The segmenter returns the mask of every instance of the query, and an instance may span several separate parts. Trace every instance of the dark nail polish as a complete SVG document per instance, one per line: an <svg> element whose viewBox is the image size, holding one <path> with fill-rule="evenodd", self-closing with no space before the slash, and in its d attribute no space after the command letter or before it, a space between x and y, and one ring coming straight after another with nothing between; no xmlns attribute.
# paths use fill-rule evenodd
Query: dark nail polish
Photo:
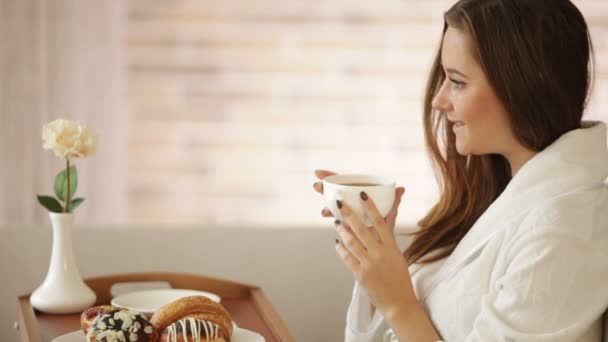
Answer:
<svg viewBox="0 0 608 342"><path fill-rule="evenodd" d="M334 222L336 226L341 224L341 221L339 220L335 220Z"/></svg>
<svg viewBox="0 0 608 342"><path fill-rule="evenodd" d="M340 210L342 207L342 202L340 200L336 200L337 206Z"/></svg>
<svg viewBox="0 0 608 342"><path fill-rule="evenodd" d="M337 239L335 239L335 243L338 244L339 244L339 240Z"/></svg>
<svg viewBox="0 0 608 342"><path fill-rule="evenodd" d="M361 199L365 201L369 199L368 198L367 194L363 191L361 191L360 194Z"/></svg>

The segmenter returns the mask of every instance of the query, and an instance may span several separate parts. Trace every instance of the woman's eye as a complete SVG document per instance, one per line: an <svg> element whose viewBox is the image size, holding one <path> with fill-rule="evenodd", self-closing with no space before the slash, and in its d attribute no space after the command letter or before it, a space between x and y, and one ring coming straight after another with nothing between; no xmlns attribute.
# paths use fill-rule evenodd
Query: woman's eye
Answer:
<svg viewBox="0 0 608 342"><path fill-rule="evenodd" d="M464 87L465 83L460 81L455 80L451 78L449 78L452 83L453 83L455 88L459 89L463 87Z"/></svg>

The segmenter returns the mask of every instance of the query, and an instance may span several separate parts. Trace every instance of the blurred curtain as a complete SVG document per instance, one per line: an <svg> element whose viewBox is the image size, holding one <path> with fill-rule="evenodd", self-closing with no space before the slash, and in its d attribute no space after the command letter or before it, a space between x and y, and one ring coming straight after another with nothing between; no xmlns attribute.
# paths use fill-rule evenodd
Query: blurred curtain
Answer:
<svg viewBox="0 0 608 342"><path fill-rule="evenodd" d="M31 224L48 222L46 210L37 203L36 194L53 194L53 178L65 164L50 152L42 149L41 128L47 122L57 118L65 118L79 121L100 135L98 151L93 157L75 162L79 171L79 186L77 195L87 200L77 209L76 222L99 223L117 223L126 221L126 127L123 44L124 36L125 2L118 0L103 1L89 0L0 0L0 81L0 226L10 229L12 223Z"/></svg>

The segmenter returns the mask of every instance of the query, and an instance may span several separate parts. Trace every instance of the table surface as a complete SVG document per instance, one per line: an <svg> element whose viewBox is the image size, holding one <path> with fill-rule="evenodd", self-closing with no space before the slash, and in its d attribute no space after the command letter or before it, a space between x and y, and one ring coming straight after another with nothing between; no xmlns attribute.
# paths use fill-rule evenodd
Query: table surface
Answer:
<svg viewBox="0 0 608 342"><path fill-rule="evenodd" d="M35 341L50 342L55 338L64 334L79 330L80 324L79 325L80 314L69 314L63 315L45 314L31 309L28 296L23 296L19 298L21 314L27 317L27 312L22 312L30 310L34 313L35 324L29 323L27 319L21 319L21 329L28 331L37 331L40 338L29 336L25 339L22 331L22 341ZM227 309L237 326L241 328L253 331L263 336L267 342L276 342L286 340L291 340L291 338L283 339L273 330L268 318L259 308L251 296L247 297L234 299L222 299L222 305ZM33 328L31 325L37 325Z"/></svg>

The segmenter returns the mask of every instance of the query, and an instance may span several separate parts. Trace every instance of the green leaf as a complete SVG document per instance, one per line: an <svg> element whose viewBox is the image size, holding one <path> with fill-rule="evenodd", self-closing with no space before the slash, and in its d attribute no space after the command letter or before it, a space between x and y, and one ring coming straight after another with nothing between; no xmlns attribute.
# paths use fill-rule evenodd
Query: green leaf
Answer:
<svg viewBox="0 0 608 342"><path fill-rule="evenodd" d="M37 198L38 198L38 202L48 210L52 212L60 213L64 210L58 200L53 197L49 196L42 196L38 195Z"/></svg>
<svg viewBox="0 0 608 342"><path fill-rule="evenodd" d="M71 200L70 201L69 208L69 212L72 213L74 209L80 205L84 200L84 198L75 198Z"/></svg>
<svg viewBox="0 0 608 342"><path fill-rule="evenodd" d="M59 172L55 178L55 182L54 187L56 196L61 200L65 202L67 199L67 174L65 169ZM78 181L78 177L76 167L75 165L70 166L70 198L73 198L75 192L77 187Z"/></svg>

